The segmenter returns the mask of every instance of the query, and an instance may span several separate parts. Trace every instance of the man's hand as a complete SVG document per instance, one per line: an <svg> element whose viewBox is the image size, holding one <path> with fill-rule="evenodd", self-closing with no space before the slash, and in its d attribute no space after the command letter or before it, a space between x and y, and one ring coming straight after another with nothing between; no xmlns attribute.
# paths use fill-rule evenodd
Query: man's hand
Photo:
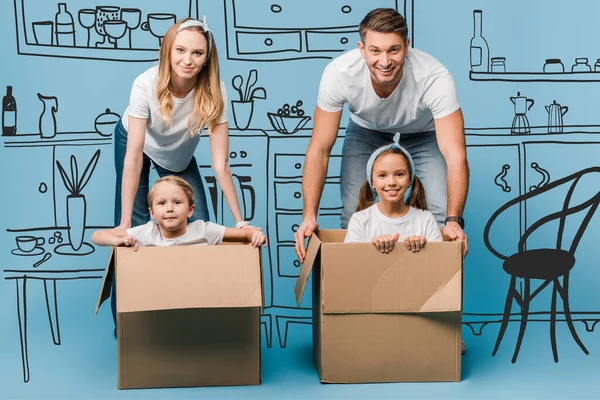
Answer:
<svg viewBox="0 0 600 400"><path fill-rule="evenodd" d="M466 235L461 227L457 222L449 221L443 229L443 234L453 241L459 240L464 242L463 253L463 257L466 257L468 253L468 239Z"/></svg>
<svg viewBox="0 0 600 400"><path fill-rule="evenodd" d="M295 239L295 250L298 258L303 264L306 256L306 251L304 241L306 237L310 237L313 233L318 227L318 223L317 223L315 218L304 218L300 226L294 235Z"/></svg>

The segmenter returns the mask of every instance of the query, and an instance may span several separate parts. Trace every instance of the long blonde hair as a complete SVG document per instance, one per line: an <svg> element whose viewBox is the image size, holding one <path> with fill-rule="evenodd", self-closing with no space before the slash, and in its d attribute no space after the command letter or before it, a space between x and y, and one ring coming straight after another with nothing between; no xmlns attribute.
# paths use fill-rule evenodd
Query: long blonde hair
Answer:
<svg viewBox="0 0 600 400"><path fill-rule="evenodd" d="M191 26L183 29L202 33L207 41L212 41L208 47L210 51L207 61L198 74L196 78L193 113L188 120L188 127L192 136L198 134L204 126L208 126L209 132L219 123L224 107L224 101L221 91L217 51L212 35L208 35L200 26ZM167 32L164 37L160 48L159 71L157 90L157 94L159 105L159 112L167 124L172 124L173 103L171 85L171 51L180 25L191 18L184 18L175 23Z"/></svg>

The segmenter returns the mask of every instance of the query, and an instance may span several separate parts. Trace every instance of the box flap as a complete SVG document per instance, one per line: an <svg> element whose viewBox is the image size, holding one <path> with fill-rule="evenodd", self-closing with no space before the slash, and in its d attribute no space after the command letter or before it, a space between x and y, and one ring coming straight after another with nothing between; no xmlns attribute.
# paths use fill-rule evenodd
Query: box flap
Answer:
<svg viewBox="0 0 600 400"><path fill-rule="evenodd" d="M194 308L257 307L262 307L262 285L259 249L246 245L230 245L226 246L184 246L162 247L142 247L135 251L131 248L116 248L117 294L117 312L126 312Z"/></svg>
<svg viewBox="0 0 600 400"><path fill-rule="evenodd" d="M111 247L110 255L108 264L104 275L98 300L95 313L97 315L100 307L104 301L110 297L111 291L112 282L114 273L115 253L115 248Z"/></svg>
<svg viewBox="0 0 600 400"><path fill-rule="evenodd" d="M428 243L419 253L413 253L400 243L389 254L382 254L371 243L326 243L321 246L323 313L405 313L462 311L462 242L449 242L445 243Z"/></svg>
<svg viewBox="0 0 600 400"><path fill-rule="evenodd" d="M306 256L295 285L295 293L297 305L299 306L301 301L304 290L309 276L316 258L318 254L322 243L318 235L318 231L314 231L309 240L308 246L306 250Z"/></svg>

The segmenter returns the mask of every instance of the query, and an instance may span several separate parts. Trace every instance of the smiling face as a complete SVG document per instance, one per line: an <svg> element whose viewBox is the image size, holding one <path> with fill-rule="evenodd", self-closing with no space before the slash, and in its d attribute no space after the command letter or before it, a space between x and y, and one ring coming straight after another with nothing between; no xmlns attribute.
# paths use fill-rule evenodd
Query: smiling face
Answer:
<svg viewBox="0 0 600 400"><path fill-rule="evenodd" d="M191 205L183 189L175 183L167 181L165 181L154 184L153 191L152 201L149 209L151 216L158 224L164 237L169 238L173 238L185 234L187 225L187 219L192 216L194 209L194 205Z"/></svg>
<svg viewBox="0 0 600 400"><path fill-rule="evenodd" d="M408 52L409 39L407 38L405 42L400 35L396 33L387 33L379 32L368 29L365 33L364 41L357 43L362 56L365 59L370 72L372 82L376 91L380 91L389 95L394 89L400 81L402 77L405 58Z"/></svg>
<svg viewBox="0 0 600 400"><path fill-rule="evenodd" d="M185 28L178 32L175 38L171 51L171 77L177 77L182 81L186 81L195 80L197 75L201 70L208 55L208 43L204 34L200 31Z"/></svg>
<svg viewBox="0 0 600 400"><path fill-rule="evenodd" d="M405 157L400 154L390 152L383 154L374 162L372 176L373 185L379 197L380 202L393 203L404 202L404 196L410 185L410 167Z"/></svg>

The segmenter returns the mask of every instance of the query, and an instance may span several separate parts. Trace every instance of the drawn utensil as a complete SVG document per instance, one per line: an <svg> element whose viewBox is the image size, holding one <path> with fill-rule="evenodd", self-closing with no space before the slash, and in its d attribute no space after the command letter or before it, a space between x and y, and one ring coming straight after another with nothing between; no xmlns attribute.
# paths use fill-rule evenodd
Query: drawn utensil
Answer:
<svg viewBox="0 0 600 400"><path fill-rule="evenodd" d="M232 80L232 84L234 88L238 92L240 99L239 101L243 102L244 100L244 93L243 93L241 88L243 84L243 77L240 75L235 75Z"/></svg>
<svg viewBox="0 0 600 400"><path fill-rule="evenodd" d="M244 96L243 101L248 101L249 99L250 91L257 81L257 70L253 69L251 70L250 70L248 78L244 92Z"/></svg>
<svg viewBox="0 0 600 400"><path fill-rule="evenodd" d="M48 252L44 254L44 255L40 260L33 264L33 267L36 268L40 266L42 264L47 261L51 258L51 254L52 253Z"/></svg>
<svg viewBox="0 0 600 400"><path fill-rule="evenodd" d="M250 98L249 100L252 101L255 99L266 99L266 92L264 88L262 87L257 87L259 88L254 88L251 93Z"/></svg>

